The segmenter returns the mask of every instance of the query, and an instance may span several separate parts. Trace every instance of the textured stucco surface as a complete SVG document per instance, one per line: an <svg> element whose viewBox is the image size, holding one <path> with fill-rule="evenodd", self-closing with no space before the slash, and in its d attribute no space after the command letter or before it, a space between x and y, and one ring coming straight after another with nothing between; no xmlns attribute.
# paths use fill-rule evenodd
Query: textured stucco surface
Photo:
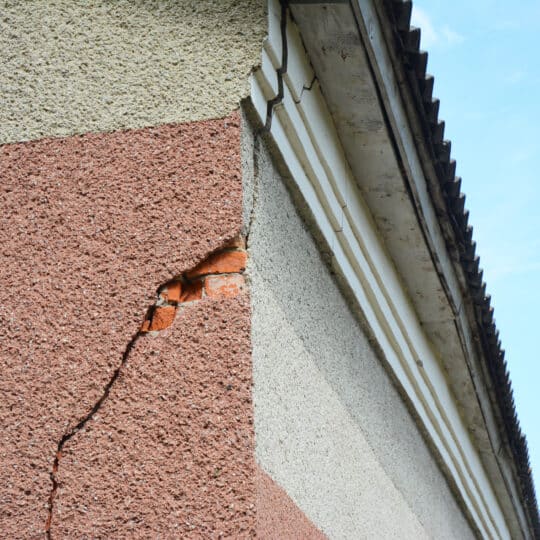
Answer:
<svg viewBox="0 0 540 540"><path fill-rule="evenodd" d="M320 256L312 237L298 214L282 181L263 146L256 158L253 216L248 245L252 304L252 332L256 451L257 461L288 493L313 523L331 538L470 538L474 537L443 476L413 420Z"/></svg>
<svg viewBox="0 0 540 540"><path fill-rule="evenodd" d="M95 417L65 445L58 473L59 487L55 501L51 532L52 538L252 538L255 527L255 471L251 395L250 308L247 294L235 298L216 300L208 298L184 305L171 327L154 337L147 335L139 338L108 399Z"/></svg>
<svg viewBox="0 0 540 540"><path fill-rule="evenodd" d="M283 489L272 480L261 468L257 466L256 470L257 514L256 529L257 537L266 540L321 540L328 538L312 524Z"/></svg>
<svg viewBox="0 0 540 540"><path fill-rule="evenodd" d="M194 265L240 231L242 206L238 118L236 114L226 119L130 131L10 145L0 147L0 250L2 258L0 300L0 426L0 529L6 538L31 538L43 533L48 512L47 499L51 488L50 473L59 439L96 403L129 342L138 329L148 306L154 303L157 286Z"/></svg>
<svg viewBox="0 0 540 540"><path fill-rule="evenodd" d="M221 117L233 112L242 97L249 95L248 79L249 71L260 63L261 45L266 33L266 0L134 0L94 0L90 2L83 0L0 0L0 143L119 129Z"/></svg>

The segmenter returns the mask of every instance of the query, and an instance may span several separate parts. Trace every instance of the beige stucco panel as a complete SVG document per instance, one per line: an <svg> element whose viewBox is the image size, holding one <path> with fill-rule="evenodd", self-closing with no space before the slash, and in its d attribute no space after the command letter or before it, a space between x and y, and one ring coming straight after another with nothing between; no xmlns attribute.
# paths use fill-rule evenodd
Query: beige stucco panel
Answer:
<svg viewBox="0 0 540 540"><path fill-rule="evenodd" d="M170 123L223 117L237 107L240 99L249 93L247 78L252 68L260 63L261 45L267 31L266 0L142 0L134 1L32 0L23 2L0 0L0 143Z"/></svg>
<svg viewBox="0 0 540 540"><path fill-rule="evenodd" d="M299 214L299 200L294 204L283 179L264 143L254 142L248 121L244 121L243 140L244 218L247 222L249 261L248 270L252 307L252 340L254 417L256 457L261 467L282 487L314 524L330 538L473 539L474 535L431 451L358 320L321 257L317 243Z"/></svg>
<svg viewBox="0 0 540 540"><path fill-rule="evenodd" d="M263 313L258 309L254 319L256 348L254 400L255 404L256 456L262 467L283 486L311 520L330 538L373 538L375 534L380 538L429 538L418 519L376 458L361 430L306 350L300 340L287 323L287 314L281 311L269 290L265 290L264 278L252 267L250 275L259 294L264 294L264 303L268 311ZM271 320L274 331L271 339L266 340L258 333L259 317Z"/></svg>

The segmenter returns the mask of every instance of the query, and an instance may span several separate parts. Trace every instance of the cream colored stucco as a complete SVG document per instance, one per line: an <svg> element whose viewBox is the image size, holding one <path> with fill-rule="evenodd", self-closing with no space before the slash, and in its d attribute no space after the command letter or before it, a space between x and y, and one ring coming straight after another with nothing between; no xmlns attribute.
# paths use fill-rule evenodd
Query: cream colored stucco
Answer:
<svg viewBox="0 0 540 540"><path fill-rule="evenodd" d="M0 143L170 123L205 119L225 116L238 106L240 99L249 93L247 78L252 68L260 63L261 44L266 34L266 2L262 0L113 0L44 0L4 1L0 2Z"/></svg>

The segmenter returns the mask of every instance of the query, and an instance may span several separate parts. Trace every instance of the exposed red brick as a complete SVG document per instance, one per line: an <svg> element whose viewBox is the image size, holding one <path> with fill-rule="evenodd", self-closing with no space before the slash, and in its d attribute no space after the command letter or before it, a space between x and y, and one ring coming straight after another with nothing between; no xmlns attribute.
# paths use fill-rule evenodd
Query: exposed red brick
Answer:
<svg viewBox="0 0 540 540"><path fill-rule="evenodd" d="M210 276L205 279L205 291L207 295L212 298L224 298L237 296L239 294L245 289L245 281L243 276L238 274L231 274L233 275L215 276Z"/></svg>
<svg viewBox="0 0 540 540"><path fill-rule="evenodd" d="M174 320L176 312L176 308L173 306L165 306L161 307L156 307L153 313L151 323L150 321L149 331L159 331L169 327Z"/></svg>
<svg viewBox="0 0 540 540"><path fill-rule="evenodd" d="M183 291L179 301L183 303L184 302L188 302L198 300L202 298L203 285L202 281L197 281L195 282L186 284Z"/></svg>
<svg viewBox="0 0 540 540"><path fill-rule="evenodd" d="M151 322L149 319L145 319L142 324L140 331L143 332L147 332L150 330L150 326Z"/></svg>
<svg viewBox="0 0 540 540"><path fill-rule="evenodd" d="M167 284L165 288L160 295L163 300L167 302L178 303L180 300L182 293L182 285L180 281L172 281Z"/></svg>
<svg viewBox="0 0 540 540"><path fill-rule="evenodd" d="M233 273L245 270L247 258L247 254L242 251L227 251L213 254L193 269L187 272L186 276L189 278L210 274Z"/></svg>

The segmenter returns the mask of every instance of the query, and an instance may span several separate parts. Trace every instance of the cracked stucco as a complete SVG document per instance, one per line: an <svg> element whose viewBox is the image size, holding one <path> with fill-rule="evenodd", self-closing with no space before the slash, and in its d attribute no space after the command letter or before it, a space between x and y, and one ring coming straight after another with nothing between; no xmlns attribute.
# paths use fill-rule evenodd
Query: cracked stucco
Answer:
<svg viewBox="0 0 540 540"><path fill-rule="evenodd" d="M54 457L50 474L51 484L51 488L47 502L48 506L48 515L45 524L45 531L48 539L52 539L51 529L54 516L54 505L59 486L58 479L58 472L65 445L67 444L72 437L85 428L85 427L100 410L103 404L108 398L112 388L120 375L121 371L127 362L131 352L137 341L142 334L139 330L128 343L122 355L120 363L114 371L110 380L105 386L102 394L86 415L80 421L61 437L58 443L56 452Z"/></svg>
<svg viewBox="0 0 540 540"><path fill-rule="evenodd" d="M66 491L69 497L75 491L69 481L64 481L61 487L58 480L62 458L65 452L64 448L69 446L70 440L80 432L84 433L90 429L89 423L100 414L124 369L128 366L129 359L141 336L156 337L159 332L172 325L179 308L183 311L193 301L201 301L208 296L207 286L208 276L224 275L224 280L235 275L240 276L246 268L230 257L238 252L245 255L243 238L239 237L230 242L224 243L219 249L208 255L206 259L173 280L162 285L158 288L156 302L148 309L146 319L139 330L128 343L122 355L121 360L96 402L83 418L63 435L59 441L50 472L51 486L48 501L48 515L45 527L47 538L51 539L55 528L62 529L66 524L54 522L56 497ZM172 320L162 321L166 324L157 324L152 328L152 321L158 309L172 309ZM241 294L243 289L229 289L220 290L219 296L209 296L215 300L224 300ZM200 282L202 286L200 297L189 293L186 297L180 294L181 290L191 291L192 285ZM83 505L87 507L91 502L81 493L77 505L78 509ZM80 534L80 528L70 519L70 533ZM178 295L173 297L172 291L178 288ZM137 435L135 440L125 442L134 444L139 440ZM251 430L247 429L247 438L251 439ZM99 477L94 463L94 477ZM215 264L218 257L222 262L220 266ZM84 460L84 456L78 456L77 461ZM245 369L247 378L249 381L249 370ZM249 418L245 418L246 425L250 425ZM165 372L170 366L164 365ZM234 269L240 273L232 273ZM139 427L144 430L144 424ZM100 452L99 458L104 458ZM118 524L113 525L117 530ZM113 412L112 417L117 419Z"/></svg>
<svg viewBox="0 0 540 540"><path fill-rule="evenodd" d="M248 74L260 63L261 45L267 30L265 0L205 0L159 1L147 0L130 1L32 0L23 2L0 0L0 81L0 107L1 143L113 130L222 117L237 108L240 99L249 95Z"/></svg>
<svg viewBox="0 0 540 540"><path fill-rule="evenodd" d="M61 139L50 139L0 147L0 158L3 180L0 186L0 242L4 264L0 270L3 286L0 292L0 326L4 335L0 342L0 424L0 474L4 481L0 489L0 527L5 537L35 537L45 531L51 482L49 474L60 438L90 412L120 362L129 338L136 333L158 286L192 266L241 230L242 202L239 121L237 113L223 119Z"/></svg>
<svg viewBox="0 0 540 540"><path fill-rule="evenodd" d="M246 293L219 301L209 298L189 303L171 326L156 337L148 336L137 340L126 365L99 413L65 445L57 476L61 488L56 496L51 531L53 538L252 538L255 524L255 486L251 389L250 326L249 300Z"/></svg>

